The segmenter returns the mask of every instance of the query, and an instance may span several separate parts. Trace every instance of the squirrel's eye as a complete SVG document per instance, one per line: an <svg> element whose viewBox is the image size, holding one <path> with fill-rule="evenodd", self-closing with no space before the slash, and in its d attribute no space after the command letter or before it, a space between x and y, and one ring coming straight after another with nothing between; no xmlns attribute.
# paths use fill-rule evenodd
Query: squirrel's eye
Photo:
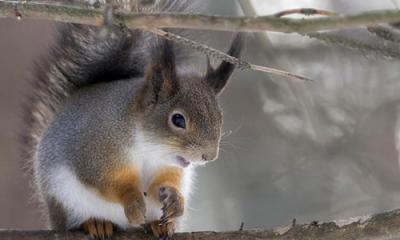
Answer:
<svg viewBox="0 0 400 240"><path fill-rule="evenodd" d="M176 113L172 115L171 120L174 125L179 128L185 129L186 127L186 123L185 119L183 115L178 113Z"/></svg>

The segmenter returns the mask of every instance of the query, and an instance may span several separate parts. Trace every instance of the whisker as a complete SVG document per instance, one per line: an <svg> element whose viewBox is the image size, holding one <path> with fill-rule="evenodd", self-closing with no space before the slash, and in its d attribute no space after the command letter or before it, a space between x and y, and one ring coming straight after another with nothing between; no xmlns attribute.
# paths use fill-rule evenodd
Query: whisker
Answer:
<svg viewBox="0 0 400 240"><path fill-rule="evenodd" d="M233 132L232 130L230 130L223 132L221 135L221 139L225 137L229 137Z"/></svg>

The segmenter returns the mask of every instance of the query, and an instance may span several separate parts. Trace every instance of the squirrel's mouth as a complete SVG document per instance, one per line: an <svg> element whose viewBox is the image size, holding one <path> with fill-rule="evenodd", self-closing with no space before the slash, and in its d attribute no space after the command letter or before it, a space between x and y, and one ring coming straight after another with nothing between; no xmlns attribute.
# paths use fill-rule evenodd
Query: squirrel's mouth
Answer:
<svg viewBox="0 0 400 240"><path fill-rule="evenodd" d="M177 156L176 158L179 165L185 168L188 167L191 163L191 162L187 160L183 157L181 156Z"/></svg>

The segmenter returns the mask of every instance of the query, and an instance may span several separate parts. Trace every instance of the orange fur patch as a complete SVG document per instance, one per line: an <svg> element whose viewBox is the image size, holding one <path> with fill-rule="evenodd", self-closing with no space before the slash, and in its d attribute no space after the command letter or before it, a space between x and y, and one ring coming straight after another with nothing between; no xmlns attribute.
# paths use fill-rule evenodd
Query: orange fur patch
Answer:
<svg viewBox="0 0 400 240"><path fill-rule="evenodd" d="M163 186L167 186L177 188L175 189L180 190L182 182L183 172L181 168L175 167L164 167L157 172L152 183L151 184L148 190L148 196L152 198L158 202L158 195L159 189Z"/></svg>
<svg viewBox="0 0 400 240"><path fill-rule="evenodd" d="M125 204L132 199L132 194L140 194L141 198L143 194L143 189L142 185L140 181L140 176L139 172L135 169L131 168L123 168L118 170L114 171L110 174L111 176L107 181L108 183L101 192L104 197L108 200L114 202L120 203L124 205Z"/></svg>

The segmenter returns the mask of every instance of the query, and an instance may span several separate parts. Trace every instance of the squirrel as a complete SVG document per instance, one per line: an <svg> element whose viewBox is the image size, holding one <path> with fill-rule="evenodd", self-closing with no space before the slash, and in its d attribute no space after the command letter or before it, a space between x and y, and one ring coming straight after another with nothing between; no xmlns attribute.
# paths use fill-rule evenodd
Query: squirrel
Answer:
<svg viewBox="0 0 400 240"><path fill-rule="evenodd" d="M172 42L141 30L134 30L113 26L91 27L72 24L64 24L58 28L58 36L47 57L37 64L31 92L27 102L25 119L27 127L24 143L27 156L31 160L37 190L46 207L50 228L56 230L82 229L94 239L111 238L115 230L143 226L159 238L170 237L181 226L192 185L192 178L195 167L217 159L223 116L217 99L227 83L235 67L233 64L223 61L215 68L208 62L206 72L180 71L176 48ZM157 1L145 11L172 12L188 8L185 1ZM238 33L233 39L228 54L235 57L240 55L243 43L242 34Z"/></svg>

